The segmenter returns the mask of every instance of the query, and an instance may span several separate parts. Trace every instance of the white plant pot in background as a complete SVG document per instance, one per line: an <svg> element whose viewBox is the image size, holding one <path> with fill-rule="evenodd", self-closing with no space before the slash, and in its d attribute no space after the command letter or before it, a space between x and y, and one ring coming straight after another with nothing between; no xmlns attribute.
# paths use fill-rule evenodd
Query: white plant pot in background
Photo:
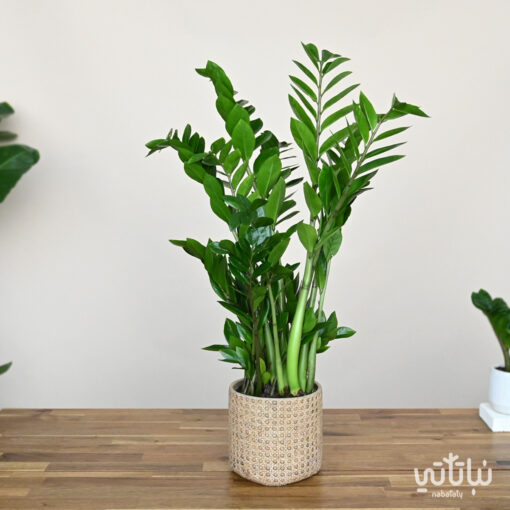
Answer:
<svg viewBox="0 0 510 510"><path fill-rule="evenodd" d="M502 370L499 370L499 367L493 367L491 371L489 389L489 400L492 406L497 412L510 415L510 372L506 372Z"/></svg>

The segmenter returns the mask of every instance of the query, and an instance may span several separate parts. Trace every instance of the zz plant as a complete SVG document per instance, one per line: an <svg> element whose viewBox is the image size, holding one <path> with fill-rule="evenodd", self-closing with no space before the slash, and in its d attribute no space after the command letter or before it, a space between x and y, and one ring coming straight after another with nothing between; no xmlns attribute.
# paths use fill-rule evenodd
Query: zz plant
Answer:
<svg viewBox="0 0 510 510"><path fill-rule="evenodd" d="M503 353L504 361L504 365L502 369L507 372L510 372L510 309L505 301L501 298L492 298L486 290L480 289L478 293L473 292L471 296L474 306L481 310L488 319L493 329Z"/></svg>
<svg viewBox="0 0 510 510"><path fill-rule="evenodd" d="M224 325L225 344L211 345L204 349L220 352L224 361L238 365L245 372L240 391L255 396L294 396L314 392L316 355L327 350L332 340L352 336L355 330L339 325L335 311L327 315L324 306L332 259L338 252L342 242L342 228L349 217L354 199L367 190L379 168L403 157L390 152L403 143L390 143L391 138L403 132L407 127L384 128L389 122L409 114L427 117L419 107L393 99L388 109L380 114L363 93L347 101L359 84L343 85L351 72L342 70L347 58L326 50L319 52L315 44L302 44L309 64L294 61L300 76L290 76L292 90L289 100L293 115L290 122L292 136L303 157L308 174L305 180L297 174L298 167L291 146L263 127L263 121L255 116L255 108L244 99L239 99L231 82L221 67L210 61L197 73L211 80L216 94L216 107L225 124L226 134L207 147L204 139L188 125L181 133L171 129L166 138L154 140L146 144L150 154L168 147L176 150L187 175L201 185L209 198L211 209L227 226L233 239L211 240L204 244L191 238L170 241L202 262L221 305L235 316L235 320L227 318ZM298 264L283 263L283 257L293 234L297 236L307 253L302 276L297 273ZM296 186L301 186L308 210L307 221L290 222L298 212L292 197Z"/></svg>
<svg viewBox="0 0 510 510"><path fill-rule="evenodd" d="M39 154L37 150L22 144L14 144L10 143L5 145L0 145L0 202L1 204L25 172L27 172L39 159ZM0 102L0 121L14 113L13 109L7 102ZM5 142L10 142L16 139L17 135L9 131L0 130L0 143ZM9 362L0 366L0 374L5 373L11 366L13 362Z"/></svg>

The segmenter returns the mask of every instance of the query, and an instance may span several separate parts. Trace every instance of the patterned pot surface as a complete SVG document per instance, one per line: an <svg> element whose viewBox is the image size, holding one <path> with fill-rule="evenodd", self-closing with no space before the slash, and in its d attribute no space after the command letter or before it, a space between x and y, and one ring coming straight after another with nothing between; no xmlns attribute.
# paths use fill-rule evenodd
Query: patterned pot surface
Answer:
<svg viewBox="0 0 510 510"><path fill-rule="evenodd" d="M235 381L229 387L229 456L232 470L247 479L265 485L284 485L308 478L320 470L322 459L322 387L318 384L314 393L300 397L290 398L267 398L248 396L240 393L235 390L240 381Z"/></svg>

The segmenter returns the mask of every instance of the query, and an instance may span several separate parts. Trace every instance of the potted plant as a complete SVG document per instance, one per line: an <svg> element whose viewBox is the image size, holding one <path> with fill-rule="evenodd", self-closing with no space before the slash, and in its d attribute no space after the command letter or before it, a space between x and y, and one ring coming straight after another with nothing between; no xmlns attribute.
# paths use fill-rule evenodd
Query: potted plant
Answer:
<svg viewBox="0 0 510 510"><path fill-rule="evenodd" d="M502 351L504 361L503 365L492 367L491 371L489 387L489 402L496 411L503 414L510 414L510 310L505 301L501 298L492 299L490 295L487 291L480 289L478 293L473 292L471 296L473 304L484 313L490 322Z"/></svg>
<svg viewBox="0 0 510 510"><path fill-rule="evenodd" d="M17 144L8 144L0 146L0 204L4 201L8 194L25 172L29 170L39 159L39 155L38 151L25 145ZM7 102L0 102L0 121L14 113L13 109ZM8 131L0 131L0 143L5 142L9 142L16 139L17 135ZM5 373L11 366L13 362L9 362L0 366L0 374Z"/></svg>
<svg viewBox="0 0 510 510"><path fill-rule="evenodd" d="M342 69L347 58L326 50L319 52L314 44L302 44L309 63L295 62L300 75L290 77L292 90L289 100L293 115L290 122L292 136L303 157L307 172L305 180L299 173L294 148L263 127L262 120L254 115L256 109L244 99L239 99L231 82L221 67L210 61L196 72L212 81L216 95L216 107L225 124L226 133L207 147L205 140L187 124L181 134L171 129L166 137L146 143L150 154L171 146L177 152L187 175L202 186L209 199L212 211L225 223L232 238L202 242L190 238L170 241L202 262L221 305L235 317L224 320L225 343L210 345L204 349L219 352L225 361L244 371L243 377L229 387L230 460L233 470L244 477L265 485L283 485L309 477L320 469L322 454L322 388L315 380L316 356L328 350L331 340L353 336L354 330L340 325L335 312L327 314L324 305L332 258L338 253L342 240L342 228L349 217L354 200L368 189L379 168L404 157L390 153L403 142L390 143L391 138L403 132L407 127L384 127L391 121L408 114L426 116L418 107L393 98L387 111L378 114L364 93L342 105L359 84L343 85L351 72ZM291 239L296 233L303 246L305 262L303 272L298 274L298 264L284 262L284 255ZM292 197L296 186L301 186L307 206L307 221L290 222L298 212Z"/></svg>

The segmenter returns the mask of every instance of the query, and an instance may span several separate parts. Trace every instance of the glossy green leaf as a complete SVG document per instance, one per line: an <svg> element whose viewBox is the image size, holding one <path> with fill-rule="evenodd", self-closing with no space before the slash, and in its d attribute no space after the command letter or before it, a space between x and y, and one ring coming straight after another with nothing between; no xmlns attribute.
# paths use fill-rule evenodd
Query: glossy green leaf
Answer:
<svg viewBox="0 0 510 510"><path fill-rule="evenodd" d="M28 171L39 159L39 151L25 145L14 144L0 147L0 204L5 199L8 194L20 179L24 173Z"/></svg>
<svg viewBox="0 0 510 510"><path fill-rule="evenodd" d="M285 193L286 187L285 182L281 176L273 188L268 198L265 208L266 215L272 218L276 221L282 204L285 197Z"/></svg>
<svg viewBox="0 0 510 510"><path fill-rule="evenodd" d="M348 87L325 102L322 108L322 111L324 111L332 106L349 94L352 91L359 86L359 84L355 84Z"/></svg>
<svg viewBox="0 0 510 510"><path fill-rule="evenodd" d="M359 131L360 132L365 143L369 140L370 134L370 130L368 122L362 112L360 107L357 103L353 103L353 111Z"/></svg>
<svg viewBox="0 0 510 510"><path fill-rule="evenodd" d="M262 197L266 197L269 191L279 178L282 166L281 161L277 154L266 159L262 164L256 176L256 187Z"/></svg>
<svg viewBox="0 0 510 510"><path fill-rule="evenodd" d="M321 128L323 132L327 127L328 127L340 119L351 113L353 109L353 105L349 105L345 107L340 109L327 117L322 123Z"/></svg>
<svg viewBox="0 0 510 510"><path fill-rule="evenodd" d="M291 239L287 237L279 241L272 249L268 257L268 261L273 265L278 264L280 260L287 248Z"/></svg>
<svg viewBox="0 0 510 510"><path fill-rule="evenodd" d="M1 120L13 114L15 110L11 107L9 103L5 102L0 102L0 120Z"/></svg>
<svg viewBox="0 0 510 510"><path fill-rule="evenodd" d="M405 155L393 155L373 160L361 166L359 172L360 174L382 166L398 160L403 158Z"/></svg>
<svg viewBox="0 0 510 510"><path fill-rule="evenodd" d="M307 128L305 124L295 118L291 118L291 131L294 139L297 145L301 148L303 152L309 156L312 161L315 161L317 158L317 150L316 141L314 136L311 131Z"/></svg>
<svg viewBox="0 0 510 510"><path fill-rule="evenodd" d="M254 174L250 174L242 181L237 190L237 193L240 195L248 196L251 191L253 185L254 179Z"/></svg>
<svg viewBox="0 0 510 510"><path fill-rule="evenodd" d="M298 119L305 124L313 135L315 135L316 131L315 127L313 122L305 111L299 103L293 96L289 95L289 102L293 111Z"/></svg>
<svg viewBox="0 0 510 510"><path fill-rule="evenodd" d="M293 83L306 95L315 102L317 102L317 96L316 94L309 85L299 78L292 75L291 74L290 78Z"/></svg>
<svg viewBox="0 0 510 510"><path fill-rule="evenodd" d="M326 74L330 73L332 71L337 67L343 63L350 60L349 58L343 57L339 57L334 60L326 64L323 69L323 73Z"/></svg>
<svg viewBox="0 0 510 510"><path fill-rule="evenodd" d="M317 79L313 72L301 63L299 61L293 60L293 63L311 80L316 86L317 84Z"/></svg>
<svg viewBox="0 0 510 510"><path fill-rule="evenodd" d="M12 362L10 362L5 364L4 364L0 366L0 375L3 374L8 371L11 366L12 366Z"/></svg>
<svg viewBox="0 0 510 510"><path fill-rule="evenodd" d="M360 92L360 106L367 120L369 125L372 130L374 129L378 122L378 116L373 106L363 92Z"/></svg>
<svg viewBox="0 0 510 510"><path fill-rule="evenodd" d="M237 150L232 151L225 159L223 163L223 166L225 170L228 174L231 174L237 167L241 158L241 154L239 150L235 149Z"/></svg>
<svg viewBox="0 0 510 510"><path fill-rule="evenodd" d="M317 239L317 233L314 227L311 225L303 223L300 223L297 227L298 236L303 246L304 246L308 253L310 253L314 250Z"/></svg>
<svg viewBox="0 0 510 510"><path fill-rule="evenodd" d="M303 186L304 194L306 203L310 212L311 218L314 219L319 214L322 209L323 205L321 200L314 189L310 186L308 182L305 182Z"/></svg>
<svg viewBox="0 0 510 510"><path fill-rule="evenodd" d="M321 155L325 153L332 148L341 143L349 136L349 129L350 128L346 127L334 133L323 142L320 148L319 152Z"/></svg>
<svg viewBox="0 0 510 510"><path fill-rule="evenodd" d="M255 145L255 137L253 132L248 122L240 120L235 127L232 134L232 138L233 146L240 151L242 157L245 161L249 160L253 153Z"/></svg>
<svg viewBox="0 0 510 510"><path fill-rule="evenodd" d="M318 63L320 59L318 50L316 46L312 43L302 43L302 45L307 55L315 66L318 67Z"/></svg>
<svg viewBox="0 0 510 510"><path fill-rule="evenodd" d="M374 141L379 141L386 138L396 135L410 128L408 127L410 126L404 126L406 127L401 127L388 130L379 134L379 135L375 137Z"/></svg>
<svg viewBox="0 0 510 510"><path fill-rule="evenodd" d="M342 80L348 76L353 73L350 71L345 71L341 73L340 73L330 80L326 86L323 91L324 94L328 91Z"/></svg>

